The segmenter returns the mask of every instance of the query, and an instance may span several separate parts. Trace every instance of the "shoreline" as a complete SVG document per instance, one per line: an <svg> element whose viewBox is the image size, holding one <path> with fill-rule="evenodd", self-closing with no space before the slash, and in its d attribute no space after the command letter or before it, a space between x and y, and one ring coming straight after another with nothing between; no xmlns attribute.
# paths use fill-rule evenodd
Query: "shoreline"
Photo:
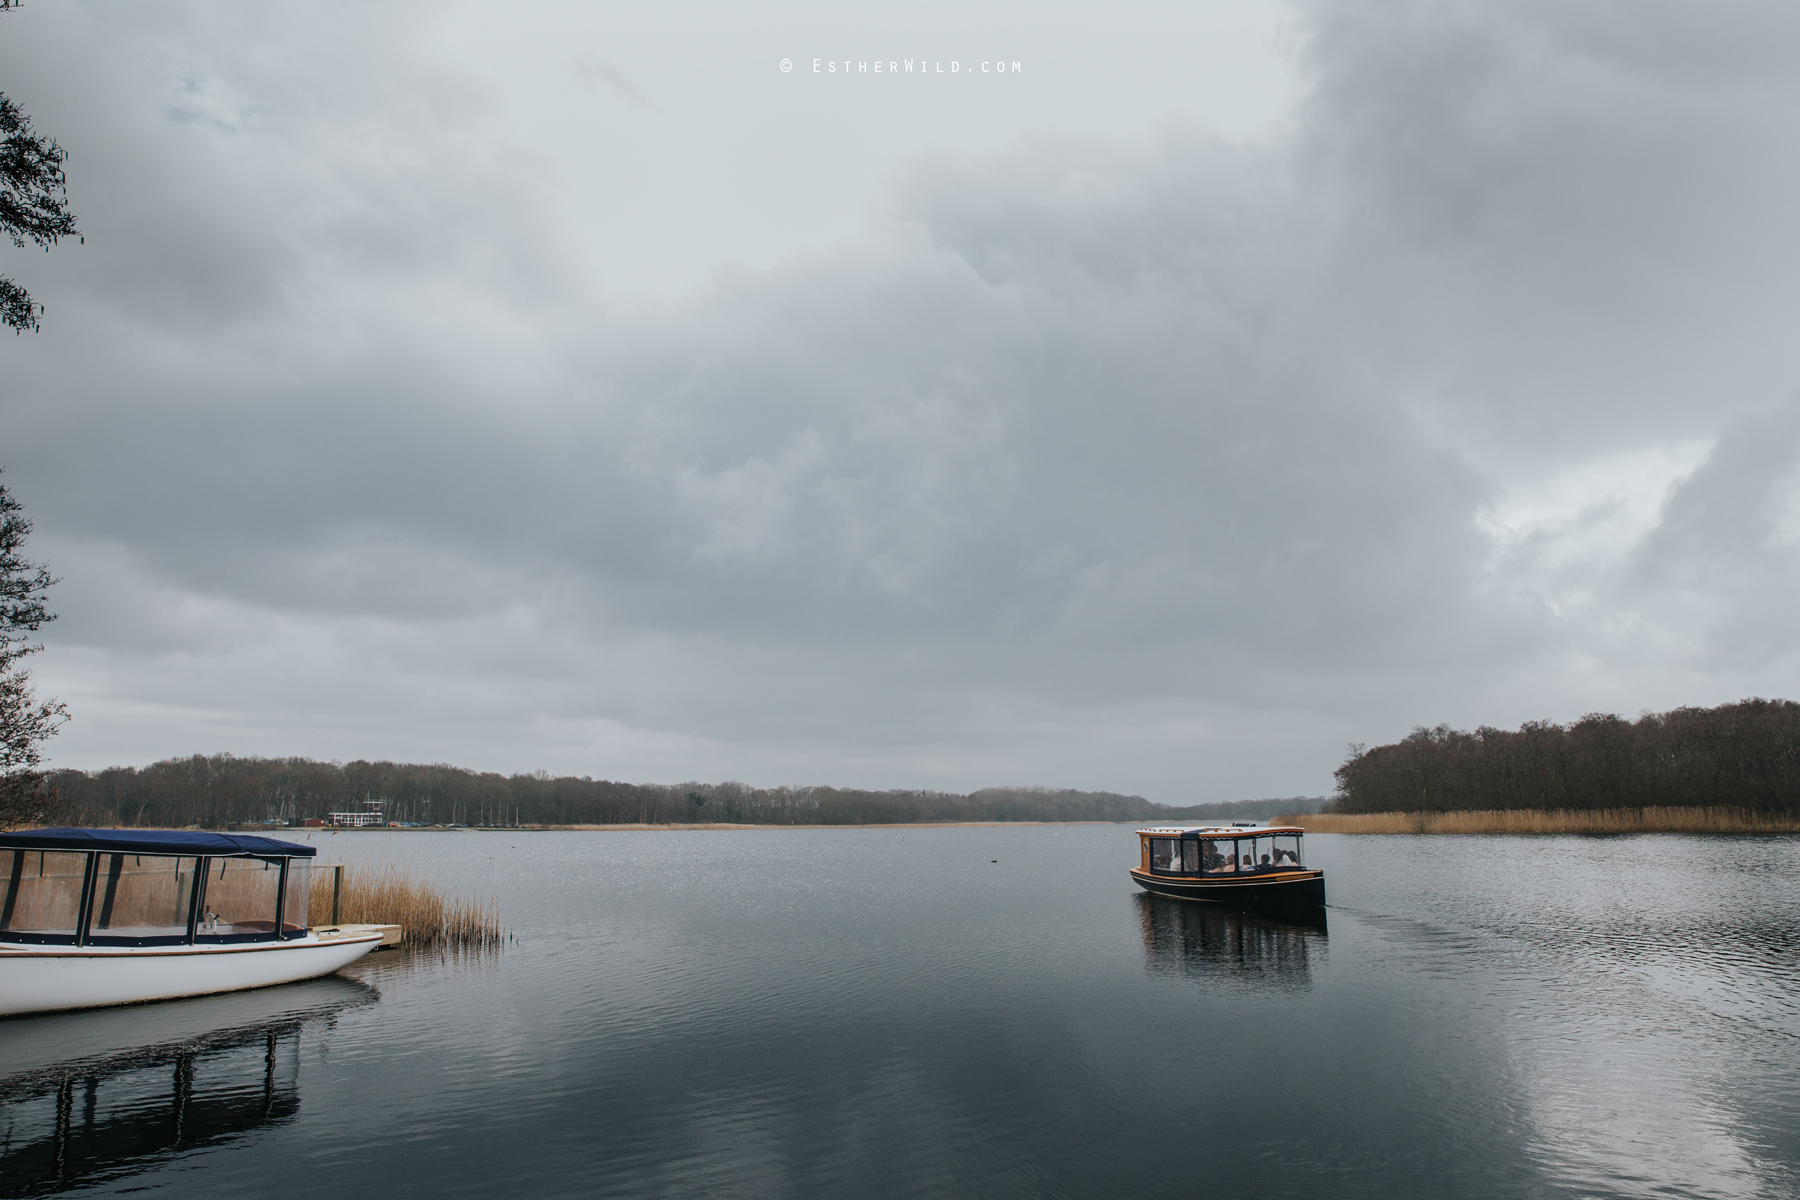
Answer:
<svg viewBox="0 0 1800 1200"><path fill-rule="evenodd" d="M1035 826L1116 825L1132 822L1086 821L997 821L893 823L793 824L712 822L694 823L542 824L530 824L515 826L486 826L393 828L382 826L355 827L351 826L302 828L277 827L266 831L243 829L239 832L300 833L364 833L545 832L573 831L588 832L644 832L669 831L824 829L992 828Z"/></svg>
<svg viewBox="0 0 1800 1200"><path fill-rule="evenodd" d="M1351 814L1325 813L1276 818L1311 832L1359 835L1624 834L1650 833L1744 835L1800 833L1800 812L1762 813L1739 807L1653 807L1582 810L1559 809L1469 810Z"/></svg>
<svg viewBox="0 0 1800 1200"><path fill-rule="evenodd" d="M1268 819L1269 824L1295 825L1309 832L1355 835L1633 834L1650 833L1726 835L1800 834L1800 809L1766 813L1741 808L1652 806L1642 808L1574 809L1458 810L1432 812L1322 813L1279 815ZM1122 825L1142 825L1145 821L1063 821L1023 820L796 824L721 822L523 824L516 826L422 826L403 828L384 826L234 826L221 831L280 837L317 834L497 832L501 833L780 830L933 829Z"/></svg>

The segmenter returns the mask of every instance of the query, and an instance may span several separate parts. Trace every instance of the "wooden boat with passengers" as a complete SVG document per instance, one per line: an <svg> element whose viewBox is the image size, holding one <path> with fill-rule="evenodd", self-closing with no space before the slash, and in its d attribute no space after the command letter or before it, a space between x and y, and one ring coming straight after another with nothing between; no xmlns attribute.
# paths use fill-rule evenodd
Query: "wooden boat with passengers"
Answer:
<svg viewBox="0 0 1800 1200"><path fill-rule="evenodd" d="M0 1015L122 1004L267 986L330 974L380 945L382 932L348 929L318 933L307 928L311 866L317 848L253 835L182 831L62 828L0 833Z"/></svg>
<svg viewBox="0 0 1800 1200"><path fill-rule="evenodd" d="M1303 828L1288 826L1260 826L1236 823L1187 826L1156 826L1139 828L1141 862L1129 872L1137 885L1154 894L1176 898L1236 904L1325 906L1324 871L1305 869L1301 847Z"/></svg>

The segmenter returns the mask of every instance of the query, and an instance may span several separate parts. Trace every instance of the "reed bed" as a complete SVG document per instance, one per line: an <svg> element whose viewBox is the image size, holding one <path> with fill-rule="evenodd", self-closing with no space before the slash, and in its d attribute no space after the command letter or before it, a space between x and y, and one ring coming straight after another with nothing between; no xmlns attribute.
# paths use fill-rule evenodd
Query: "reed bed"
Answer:
<svg viewBox="0 0 1800 1200"><path fill-rule="evenodd" d="M1614 834L1643 833L1736 834L1800 832L1800 811L1764 812L1728 807L1646 807L1585 810L1523 810L1371 813L1367 814L1311 814L1277 817L1275 823L1298 825L1311 832L1359 834Z"/></svg>
<svg viewBox="0 0 1800 1200"><path fill-rule="evenodd" d="M505 940L496 902L447 897L437 886L392 863L372 865L345 865L339 919L342 924L400 924L404 945L416 947L478 949L495 948ZM332 880L330 871L320 871L312 883L308 925L327 925L332 919Z"/></svg>

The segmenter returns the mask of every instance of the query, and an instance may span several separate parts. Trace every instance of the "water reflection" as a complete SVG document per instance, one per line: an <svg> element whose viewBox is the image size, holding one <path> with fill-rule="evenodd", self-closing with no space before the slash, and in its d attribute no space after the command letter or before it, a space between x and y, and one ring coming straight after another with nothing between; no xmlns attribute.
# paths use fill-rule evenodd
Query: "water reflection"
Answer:
<svg viewBox="0 0 1800 1200"><path fill-rule="evenodd" d="M1147 970L1153 974L1175 974L1283 990L1305 990L1311 986L1311 970L1315 959L1323 960L1328 930L1325 909L1298 909L1290 913L1271 914L1141 894L1137 897Z"/></svg>
<svg viewBox="0 0 1800 1200"><path fill-rule="evenodd" d="M343 1012L379 999L374 988L340 979L297 995L287 988L264 994L270 1014L257 1021L35 1067L0 1080L0 1198L47 1195L126 1176L188 1151L228 1143L255 1129L288 1123L299 1111L298 1071L301 1035L311 1026L331 1027ZM59 1033L87 1034L120 1028L119 1018L146 1010L131 1009L7 1024L5 1042L56 1039ZM194 1001L172 1007L197 1026L229 1009Z"/></svg>

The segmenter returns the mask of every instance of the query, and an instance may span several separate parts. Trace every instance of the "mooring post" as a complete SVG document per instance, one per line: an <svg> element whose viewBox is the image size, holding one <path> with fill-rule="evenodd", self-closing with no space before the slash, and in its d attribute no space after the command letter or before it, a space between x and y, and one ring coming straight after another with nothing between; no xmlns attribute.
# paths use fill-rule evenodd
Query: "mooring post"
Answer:
<svg viewBox="0 0 1800 1200"><path fill-rule="evenodd" d="M334 864L334 874L333 895L331 923L335 927L341 923L341 905L344 864Z"/></svg>

